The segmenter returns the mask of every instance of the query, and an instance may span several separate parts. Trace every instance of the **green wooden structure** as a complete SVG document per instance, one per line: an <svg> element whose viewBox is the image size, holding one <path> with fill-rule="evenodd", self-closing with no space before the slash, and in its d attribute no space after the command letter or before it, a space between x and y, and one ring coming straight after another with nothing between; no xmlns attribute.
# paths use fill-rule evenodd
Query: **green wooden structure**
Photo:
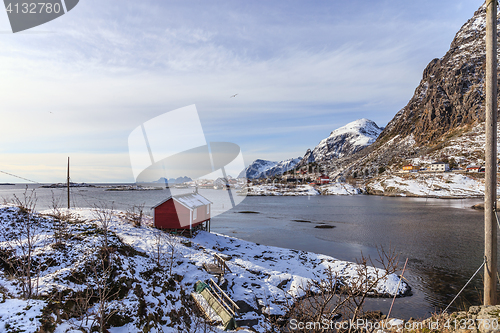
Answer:
<svg viewBox="0 0 500 333"><path fill-rule="evenodd" d="M221 319L225 330L233 330L237 327L235 317L239 308L219 286L211 279L210 279L208 284L198 280L195 285L195 293L200 294L212 309ZM204 307L192 293L192 296L198 306L208 320L212 321L211 317Z"/></svg>

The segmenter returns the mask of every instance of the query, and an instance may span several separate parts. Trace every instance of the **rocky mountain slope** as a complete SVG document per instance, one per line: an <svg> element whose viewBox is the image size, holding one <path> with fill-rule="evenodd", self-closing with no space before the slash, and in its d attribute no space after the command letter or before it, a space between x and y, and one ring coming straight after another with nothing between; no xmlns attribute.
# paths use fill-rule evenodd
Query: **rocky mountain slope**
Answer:
<svg viewBox="0 0 500 333"><path fill-rule="evenodd" d="M398 112L394 118L387 126L380 137L379 141L384 142L399 134L404 137L413 134L417 143L424 144L439 138L451 130L478 122L484 121L484 86L483 82L485 75L485 41L486 11L484 3L475 13L473 17L466 22L459 31L452 42L449 51L441 58L432 60L423 73L423 77L412 98L406 106Z"/></svg>
<svg viewBox="0 0 500 333"><path fill-rule="evenodd" d="M247 179L267 178L282 174L294 168L316 162L321 165L326 161L330 161L339 158L349 156L359 151L372 144L382 132L383 128L379 127L376 123L370 120L363 118L352 122L331 132L329 136L321 141L315 148L307 150L303 158L294 158L283 161L276 162L258 159L253 162L238 176L242 177L246 175Z"/></svg>
<svg viewBox="0 0 500 333"><path fill-rule="evenodd" d="M282 174L292 169L303 159L299 157L277 162L259 159L258 159L253 162L243 171L242 171L238 177L245 177L249 179L253 179L271 177Z"/></svg>
<svg viewBox="0 0 500 333"><path fill-rule="evenodd" d="M424 70L422 79L409 103L396 114L372 145L353 155L343 157L326 163L326 167L331 177L349 178L370 177L377 176L387 171L399 171L402 165L409 163L420 165L440 160L448 161L462 168L469 164L482 164L484 156L484 115L485 27L485 7L483 4L460 29L453 40L449 50L442 58L432 60Z"/></svg>

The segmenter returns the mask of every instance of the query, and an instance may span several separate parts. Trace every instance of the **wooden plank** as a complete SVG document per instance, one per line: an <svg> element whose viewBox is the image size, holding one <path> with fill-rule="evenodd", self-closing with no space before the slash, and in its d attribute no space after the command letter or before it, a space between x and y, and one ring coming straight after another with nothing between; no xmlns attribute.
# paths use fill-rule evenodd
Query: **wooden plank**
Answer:
<svg viewBox="0 0 500 333"><path fill-rule="evenodd" d="M220 316L225 326L233 317L226 309L214 296L209 290L210 289L206 288L201 292L201 294L214 311Z"/></svg>
<svg viewBox="0 0 500 333"><path fill-rule="evenodd" d="M232 272L227 265L224 259L219 256L219 255L215 253L214 256L214 262L216 261L219 265L223 266L223 270L228 270L231 274Z"/></svg>
<svg viewBox="0 0 500 333"><path fill-rule="evenodd" d="M196 305L200 310L202 313L202 314L207 320L210 324L216 324L221 322L221 321L214 319L204 306L200 302L196 296L196 293L191 293L191 295L194 300ZM209 305L205 298L200 294L199 294L205 301ZM221 318L220 318L221 320L223 319Z"/></svg>
<svg viewBox="0 0 500 333"><path fill-rule="evenodd" d="M235 308L238 310L240 310L240 309L231 299L215 282L210 278L210 280L215 287L221 292L223 296L225 296L233 306Z"/></svg>
<svg viewBox="0 0 500 333"><path fill-rule="evenodd" d="M203 266L206 271L211 274L218 275L223 275L223 271L216 265L214 264L210 264L204 263Z"/></svg>

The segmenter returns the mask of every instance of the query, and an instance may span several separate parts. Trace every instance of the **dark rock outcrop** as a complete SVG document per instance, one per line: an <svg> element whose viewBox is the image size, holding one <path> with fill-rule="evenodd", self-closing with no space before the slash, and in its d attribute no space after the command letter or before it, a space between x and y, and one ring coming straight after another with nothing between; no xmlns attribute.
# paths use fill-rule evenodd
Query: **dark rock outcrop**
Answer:
<svg viewBox="0 0 500 333"><path fill-rule="evenodd" d="M399 134L403 137L413 134L415 141L420 144L426 144L440 138L447 133L457 128L484 121L484 85L483 81L485 76L485 6L483 5L477 10L472 18L465 23L455 37L448 52L440 59L435 59L431 61L423 73L423 77L412 98L404 108L400 110L387 126L378 139L378 143L382 143Z"/></svg>

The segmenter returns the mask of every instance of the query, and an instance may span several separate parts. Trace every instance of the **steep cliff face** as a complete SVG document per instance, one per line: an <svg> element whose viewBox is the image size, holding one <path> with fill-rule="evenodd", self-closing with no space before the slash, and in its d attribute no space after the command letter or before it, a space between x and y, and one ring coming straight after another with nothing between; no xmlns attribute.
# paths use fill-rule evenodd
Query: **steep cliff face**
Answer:
<svg viewBox="0 0 500 333"><path fill-rule="evenodd" d="M462 126L484 121L484 90L485 64L485 42L486 10L484 4L475 12L474 16L465 23L455 37L448 52L440 59L435 59L430 62L423 73L423 77L412 98L406 106L396 114L379 137L379 142L385 142L398 134L403 137L412 134L418 144L426 144L439 138L451 130Z"/></svg>

